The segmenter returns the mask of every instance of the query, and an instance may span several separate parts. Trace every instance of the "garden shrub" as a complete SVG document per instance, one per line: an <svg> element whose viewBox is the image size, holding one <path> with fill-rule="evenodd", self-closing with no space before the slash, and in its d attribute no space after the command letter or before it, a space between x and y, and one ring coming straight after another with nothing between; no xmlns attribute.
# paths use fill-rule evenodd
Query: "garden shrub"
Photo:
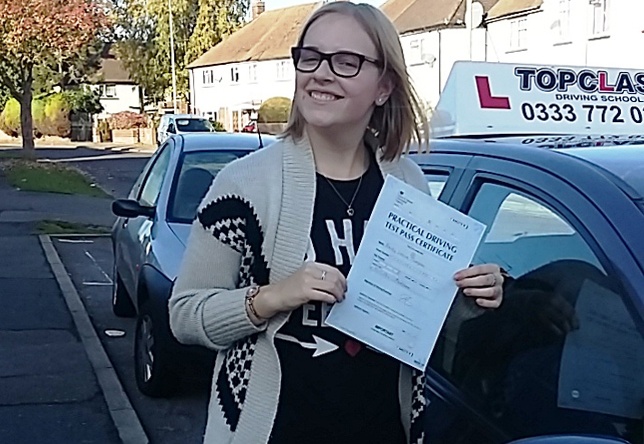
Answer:
<svg viewBox="0 0 644 444"><path fill-rule="evenodd" d="M109 127L113 130L126 129L147 128L147 119L145 115L133 112L128 111L124 111L111 115L108 119Z"/></svg>
<svg viewBox="0 0 644 444"><path fill-rule="evenodd" d="M54 94L47 98L44 106L45 112L45 119L42 133L45 135L61 137L69 137L71 130L71 124L70 117L71 107L67 100L63 94Z"/></svg>
<svg viewBox="0 0 644 444"><path fill-rule="evenodd" d="M21 130L20 117L20 104L16 99L12 98L7 101L7 102L0 116L0 129L8 135L12 137L16 137L20 135Z"/></svg>
<svg viewBox="0 0 644 444"><path fill-rule="evenodd" d="M218 121L213 121L211 122L213 126L213 127L216 132L225 132L226 130L222 122Z"/></svg>
<svg viewBox="0 0 644 444"><path fill-rule="evenodd" d="M34 137L40 137L46 134L44 130L45 130L46 121L45 106L45 102L42 100L34 100L32 103L32 113L34 132Z"/></svg>
<svg viewBox="0 0 644 444"><path fill-rule="evenodd" d="M273 97L263 102L258 111L258 121L262 123L286 123L290 114L291 104L291 100L285 97Z"/></svg>

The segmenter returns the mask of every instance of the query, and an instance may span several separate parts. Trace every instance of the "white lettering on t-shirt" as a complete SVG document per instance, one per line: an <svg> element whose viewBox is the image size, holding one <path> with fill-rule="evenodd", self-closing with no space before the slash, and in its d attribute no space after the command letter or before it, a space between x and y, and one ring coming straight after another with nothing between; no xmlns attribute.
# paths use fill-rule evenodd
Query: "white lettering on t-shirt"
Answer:
<svg viewBox="0 0 644 444"><path fill-rule="evenodd" d="M325 302L321 302L321 313L319 317L320 318L312 317L317 311L317 307L313 304L307 303L302 306L303 313L302 314L302 325L312 327L328 327L325 321L330 311L331 305Z"/></svg>
<svg viewBox="0 0 644 444"><path fill-rule="evenodd" d="M344 236L342 239L336 231L335 225L332 220L325 220L335 257L335 261L338 266L343 264L343 259L340 247L346 248L349 259L349 263L352 264L355 257L355 251L353 243L353 231L351 219L343 219Z"/></svg>

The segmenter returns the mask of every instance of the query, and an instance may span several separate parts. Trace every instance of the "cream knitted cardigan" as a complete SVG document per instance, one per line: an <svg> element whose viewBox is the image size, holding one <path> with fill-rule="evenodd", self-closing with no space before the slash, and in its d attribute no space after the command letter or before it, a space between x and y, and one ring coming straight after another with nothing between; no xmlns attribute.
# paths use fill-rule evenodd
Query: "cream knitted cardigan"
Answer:
<svg viewBox="0 0 644 444"><path fill-rule="evenodd" d="M314 158L308 140L304 138L296 142L288 137L228 165L219 173L198 211L198 216L192 228L183 262L169 302L170 326L177 339L183 344L195 344L219 351L215 364L204 444L259 444L268 442L278 403L281 375L280 365L274 342L275 335L288 319L289 313L281 313L263 325L255 326L248 317L244 299L248 287L253 284L263 285L285 279L302 266L309 240L316 187ZM401 364L399 383L399 396L402 418L410 443L422 443L422 413L425 405L423 375ZM379 162L383 176L391 174L428 193L427 183L419 167L409 159L403 158L395 162Z"/></svg>

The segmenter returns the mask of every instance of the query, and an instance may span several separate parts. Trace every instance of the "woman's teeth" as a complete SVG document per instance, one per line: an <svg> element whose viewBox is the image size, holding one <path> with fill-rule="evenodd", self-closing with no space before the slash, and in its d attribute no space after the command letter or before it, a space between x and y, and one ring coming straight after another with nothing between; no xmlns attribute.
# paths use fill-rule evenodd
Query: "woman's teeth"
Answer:
<svg viewBox="0 0 644 444"><path fill-rule="evenodd" d="M332 101L338 99L335 95L327 93L318 92L313 90L310 94L310 96L316 100L325 101Z"/></svg>

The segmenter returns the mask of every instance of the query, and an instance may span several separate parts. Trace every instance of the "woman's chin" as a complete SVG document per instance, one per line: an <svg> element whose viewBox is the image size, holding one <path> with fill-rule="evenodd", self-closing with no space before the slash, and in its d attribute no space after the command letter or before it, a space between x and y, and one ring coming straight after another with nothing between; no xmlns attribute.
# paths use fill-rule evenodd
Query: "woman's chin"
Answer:
<svg viewBox="0 0 644 444"><path fill-rule="evenodd" d="M343 124L342 119L341 113L335 112L331 110L319 110L302 110L302 115L307 123L313 126L323 128L330 127Z"/></svg>

